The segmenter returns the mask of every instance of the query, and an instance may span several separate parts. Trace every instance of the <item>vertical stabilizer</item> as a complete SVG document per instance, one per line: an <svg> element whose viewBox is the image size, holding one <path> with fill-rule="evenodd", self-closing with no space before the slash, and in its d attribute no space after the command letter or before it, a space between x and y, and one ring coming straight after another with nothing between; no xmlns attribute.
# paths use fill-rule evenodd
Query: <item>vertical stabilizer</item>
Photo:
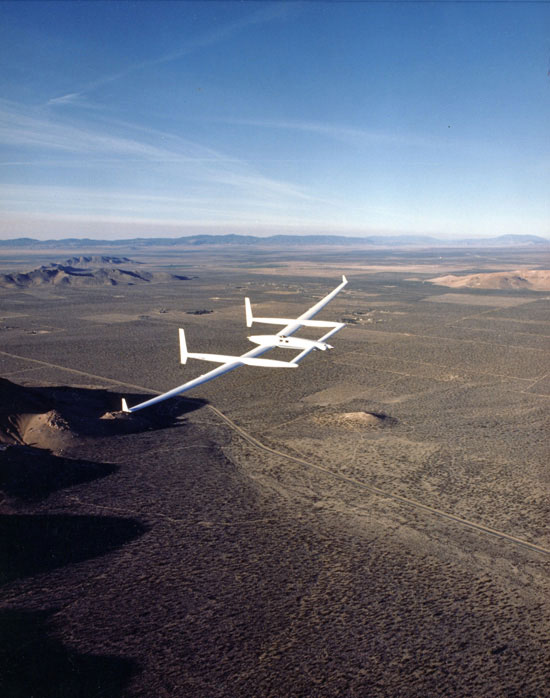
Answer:
<svg viewBox="0 0 550 698"><path fill-rule="evenodd" d="M251 327L253 323L253 317L250 300L248 297L245 297L245 303L246 323L247 327Z"/></svg>
<svg viewBox="0 0 550 698"><path fill-rule="evenodd" d="M185 336L184 330L181 328L179 328L180 353L180 361L182 364L186 364L188 356L188 354Z"/></svg>

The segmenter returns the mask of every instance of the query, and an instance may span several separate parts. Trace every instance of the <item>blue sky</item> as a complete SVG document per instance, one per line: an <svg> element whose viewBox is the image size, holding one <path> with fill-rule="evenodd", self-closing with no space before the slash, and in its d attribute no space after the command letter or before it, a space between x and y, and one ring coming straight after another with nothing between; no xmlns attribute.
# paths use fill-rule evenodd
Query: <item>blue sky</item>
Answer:
<svg viewBox="0 0 550 698"><path fill-rule="evenodd" d="M379 234L422 233L448 238L516 233L550 235L550 3L193 2L140 2L3 2L0 6L0 140L0 236L110 238L228 232L261 235L278 233Z"/></svg>

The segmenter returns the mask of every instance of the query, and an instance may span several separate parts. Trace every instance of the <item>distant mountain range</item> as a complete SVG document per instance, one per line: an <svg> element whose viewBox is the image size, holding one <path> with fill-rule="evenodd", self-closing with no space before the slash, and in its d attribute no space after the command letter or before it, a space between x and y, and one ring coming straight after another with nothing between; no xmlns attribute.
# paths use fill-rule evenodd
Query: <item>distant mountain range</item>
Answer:
<svg viewBox="0 0 550 698"><path fill-rule="evenodd" d="M448 240L422 235L412 235L351 237L332 235L278 235L267 237L258 237L250 235L226 234L228 235L197 235L174 238L141 238L110 240L98 240L86 238L71 238L55 240L38 240L28 237L5 240L0 240L0 248L39 249L64 248L84 249L113 247L120 248L131 248L196 246L217 245L259 246L266 247L295 246L342 246L405 247L503 247L525 245L549 245L550 240L536 235L516 235L512 234L483 238L468 238L456 240Z"/></svg>

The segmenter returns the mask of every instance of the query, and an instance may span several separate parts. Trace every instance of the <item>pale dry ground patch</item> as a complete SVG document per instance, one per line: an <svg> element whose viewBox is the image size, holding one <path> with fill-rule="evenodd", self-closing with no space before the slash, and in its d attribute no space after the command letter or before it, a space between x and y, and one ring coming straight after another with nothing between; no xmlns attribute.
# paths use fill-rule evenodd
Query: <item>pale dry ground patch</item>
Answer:
<svg viewBox="0 0 550 698"><path fill-rule="evenodd" d="M375 300L375 301L368 300L368 308L374 308L398 306L402 306L402 301ZM396 311L386 311L389 312L398 312ZM385 311L380 311L383 312Z"/></svg>
<svg viewBox="0 0 550 698"><path fill-rule="evenodd" d="M457 288L503 289L507 290L511 289L541 291L550 291L550 270L519 269L519 270L471 274L463 276L447 275L427 280L434 284Z"/></svg>
<svg viewBox="0 0 550 698"><path fill-rule="evenodd" d="M350 412L343 412L336 414L318 414L312 418L319 424L328 428L336 427L346 430L354 430L372 427L381 427L388 419L390 424L393 421L384 413L379 413L359 411L354 411Z"/></svg>
<svg viewBox="0 0 550 698"><path fill-rule="evenodd" d="M538 299L532 298L526 298L510 296L497 296L477 294L451 294L449 293L436 296L430 296L422 300L429 302L435 302L450 303L473 306L511 307L517 306L536 301Z"/></svg>
<svg viewBox="0 0 550 698"><path fill-rule="evenodd" d="M322 274L343 273L347 275L384 272L423 273L429 274L443 271L448 272L458 272L471 269L474 260L470 257L465 257L459 261L450 261L442 257L440 260L420 263L400 262L393 263L365 264L358 262L351 262L344 258L340 263L322 262ZM247 272L264 275L268 272L272 276L320 277L320 267L319 263L303 261L281 261L272 267L253 267L247 268ZM475 259L475 263L477 268L488 269L494 268L496 262L492 260ZM514 262L499 261L501 269L514 270ZM360 255L369 258L369 250L357 252Z"/></svg>

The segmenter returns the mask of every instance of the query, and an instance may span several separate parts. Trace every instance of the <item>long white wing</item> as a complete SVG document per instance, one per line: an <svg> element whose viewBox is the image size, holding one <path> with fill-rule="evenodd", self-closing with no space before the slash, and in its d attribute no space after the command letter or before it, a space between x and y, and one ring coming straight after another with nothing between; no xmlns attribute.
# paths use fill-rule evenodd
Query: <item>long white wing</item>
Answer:
<svg viewBox="0 0 550 698"><path fill-rule="evenodd" d="M304 322L312 318L323 308L349 283L343 274L341 284L321 300L300 316L296 320L292 321L276 334L286 336L290 336L303 326L304 326L308 323ZM330 335L326 335L323 339L318 341L323 341ZM329 333L334 335L334 332Z"/></svg>
<svg viewBox="0 0 550 698"><path fill-rule="evenodd" d="M122 407L123 411L132 413L174 397L248 363L246 360L255 358L274 348L275 344L270 345L260 345L239 357L228 357L229 361L208 372L169 391L129 408L123 398ZM294 333L323 308L341 291L348 282L345 276L342 276L342 283L326 296L298 318L289 322L276 336L288 336ZM342 323L324 323L319 322L318 326L329 326L333 328L319 340L323 341L343 327ZM315 348L312 346L302 352L290 362L295 365ZM252 365L257 362L250 362Z"/></svg>
<svg viewBox="0 0 550 698"><path fill-rule="evenodd" d="M253 358L261 355L269 351L272 347L261 346L253 349L244 355L224 364L181 385L169 391L130 408L127 407L123 400L123 411L132 413L171 398L218 377L241 366L247 365L239 359Z"/></svg>

